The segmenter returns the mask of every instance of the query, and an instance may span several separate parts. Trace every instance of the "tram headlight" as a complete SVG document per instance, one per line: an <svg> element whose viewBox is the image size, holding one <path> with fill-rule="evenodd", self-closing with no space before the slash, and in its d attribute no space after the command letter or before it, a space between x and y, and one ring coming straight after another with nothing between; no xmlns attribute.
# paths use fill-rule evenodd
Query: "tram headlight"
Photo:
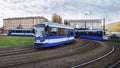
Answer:
<svg viewBox="0 0 120 68"><path fill-rule="evenodd" d="M37 43L40 43L40 40L36 40Z"/></svg>

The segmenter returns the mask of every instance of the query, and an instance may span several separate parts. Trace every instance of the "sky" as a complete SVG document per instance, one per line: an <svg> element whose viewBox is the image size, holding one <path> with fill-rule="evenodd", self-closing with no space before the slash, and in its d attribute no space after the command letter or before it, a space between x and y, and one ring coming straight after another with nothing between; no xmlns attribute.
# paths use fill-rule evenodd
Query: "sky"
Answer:
<svg viewBox="0 0 120 68"><path fill-rule="evenodd" d="M51 20L51 17L53 13L57 13L59 15L64 19L101 19L105 18L107 24L110 23L116 22L120 21L120 8L119 3L120 5L120 0L0 0L0 27L3 26L3 19L8 18L21 17L38 16L42 16L48 19L49 20Z"/></svg>

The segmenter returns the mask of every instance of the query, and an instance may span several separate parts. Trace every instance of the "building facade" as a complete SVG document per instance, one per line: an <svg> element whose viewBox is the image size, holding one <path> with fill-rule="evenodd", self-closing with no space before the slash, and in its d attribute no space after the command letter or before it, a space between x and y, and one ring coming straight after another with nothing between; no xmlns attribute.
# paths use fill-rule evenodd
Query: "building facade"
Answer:
<svg viewBox="0 0 120 68"><path fill-rule="evenodd" d="M22 29L32 29L36 23L41 22L46 22L49 20L43 17L38 17L40 16L36 17L25 17L15 18L11 18L3 19L3 24L4 30L5 32L9 30L10 29L17 29L15 28Z"/></svg>
<svg viewBox="0 0 120 68"><path fill-rule="evenodd" d="M111 33L112 32L119 32L120 34L120 22L114 22L116 23L111 23L106 25L106 27L107 31Z"/></svg>
<svg viewBox="0 0 120 68"><path fill-rule="evenodd" d="M115 37L119 37L120 39L120 22L116 22L114 23L106 24L105 27L107 31L108 36Z"/></svg>
<svg viewBox="0 0 120 68"><path fill-rule="evenodd" d="M102 19L82 19L80 20L64 20L64 24L70 25L71 26L75 28L81 28L94 29L101 29L102 23Z"/></svg>

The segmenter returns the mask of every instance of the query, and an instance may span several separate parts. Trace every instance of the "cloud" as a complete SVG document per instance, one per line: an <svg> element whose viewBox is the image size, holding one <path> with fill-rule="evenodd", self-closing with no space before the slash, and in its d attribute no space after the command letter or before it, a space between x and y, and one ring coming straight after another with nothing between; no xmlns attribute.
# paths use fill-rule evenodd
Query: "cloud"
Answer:
<svg viewBox="0 0 120 68"><path fill-rule="evenodd" d="M109 23L119 21L120 17L119 14L120 16L120 7L119 5L120 1L118 0L73 0L75 1L71 0L0 0L0 11L1 9L0 14L1 14L0 17L0 26L4 25L1 23L3 22L2 19L7 18L17 17L34 16L44 16L48 18L50 21L51 17L52 12L53 13L57 13L63 17L63 19L76 19L91 18L95 18L99 19L97 18L103 19L101 18L106 18L106 22ZM87 16L86 14L87 12Z"/></svg>

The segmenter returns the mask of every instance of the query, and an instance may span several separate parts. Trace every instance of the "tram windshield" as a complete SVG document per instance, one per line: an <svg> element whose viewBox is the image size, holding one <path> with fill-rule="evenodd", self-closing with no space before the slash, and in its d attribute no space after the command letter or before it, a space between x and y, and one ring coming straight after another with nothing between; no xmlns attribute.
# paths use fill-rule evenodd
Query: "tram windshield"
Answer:
<svg viewBox="0 0 120 68"><path fill-rule="evenodd" d="M45 28L42 26L36 26L35 31L35 37L44 37L45 35Z"/></svg>

